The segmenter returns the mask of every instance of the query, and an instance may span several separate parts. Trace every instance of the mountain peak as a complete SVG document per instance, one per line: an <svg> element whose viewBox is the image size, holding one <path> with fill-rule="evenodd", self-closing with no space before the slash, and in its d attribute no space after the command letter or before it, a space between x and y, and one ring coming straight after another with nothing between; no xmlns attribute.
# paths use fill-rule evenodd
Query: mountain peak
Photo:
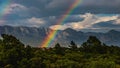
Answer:
<svg viewBox="0 0 120 68"><path fill-rule="evenodd" d="M120 31L117 31L112 29L113 30L111 30L107 33L118 33Z"/></svg>
<svg viewBox="0 0 120 68"><path fill-rule="evenodd" d="M65 31L70 32L68 31L76 32L76 30L69 28L68 28L63 31Z"/></svg>

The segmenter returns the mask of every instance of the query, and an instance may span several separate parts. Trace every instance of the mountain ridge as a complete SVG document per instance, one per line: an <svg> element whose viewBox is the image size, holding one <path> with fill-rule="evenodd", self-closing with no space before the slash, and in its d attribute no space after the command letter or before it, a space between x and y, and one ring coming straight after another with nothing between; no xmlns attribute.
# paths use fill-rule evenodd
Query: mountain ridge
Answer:
<svg viewBox="0 0 120 68"><path fill-rule="evenodd" d="M62 44L64 45L62 46L66 46L65 44L70 42L72 40L76 42L78 44L80 44L87 40L88 37L92 35L92 36L96 36L97 37L103 42L107 44L114 45L118 45L119 47L120 43L119 40L120 42L119 36L120 38L120 31L112 30L109 31L105 33L99 32L89 32L77 31L73 29L69 28L65 30L59 30L57 34L56 39L55 38L54 43L58 42ZM16 37L25 44L28 45L35 46L35 47L40 45L40 44L44 38L48 35L49 31L51 31L51 29L42 27L33 27L17 26L13 27L15 26L0 26L0 34L8 34L12 35Z"/></svg>

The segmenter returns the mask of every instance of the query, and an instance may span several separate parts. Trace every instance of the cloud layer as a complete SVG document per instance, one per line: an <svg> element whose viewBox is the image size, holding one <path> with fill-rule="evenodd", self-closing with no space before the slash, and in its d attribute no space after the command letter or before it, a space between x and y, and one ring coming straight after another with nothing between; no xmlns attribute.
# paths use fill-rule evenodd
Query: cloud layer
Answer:
<svg viewBox="0 0 120 68"><path fill-rule="evenodd" d="M15 3L18 4L23 5L28 8L29 8L29 11L27 12L31 13L29 15L33 16L32 15L40 17L47 16L54 16L64 14L69 8L76 0L18 0L20 1L16 0L10 0L13 2L11 3ZM120 0L79 0L81 1L80 3L76 8L72 14L84 14L89 12L90 13L96 14L101 13L114 14L112 13L117 14L119 14L120 12L120 6L119 8L120 4Z"/></svg>
<svg viewBox="0 0 120 68"><path fill-rule="evenodd" d="M69 17L65 20L63 25L55 25L57 21L61 18L61 16L65 14L65 13L76 0L9 0L10 2L11 3L6 5L8 5L5 9L4 7L4 13L0 12L1 15L1 13L3 14L1 18L0 16L0 25L5 25L22 26L27 26L44 27L49 27L53 29L58 29L62 30L68 28L72 28L77 30L82 29L87 29L92 28L90 29L107 28L115 28L115 25L118 29L120 22L120 4L120 0L79 0L81 1L80 3L74 10ZM0 0L0 6L7 3L6 2L5 0ZM1 10L3 10L3 8L0 7Z"/></svg>
<svg viewBox="0 0 120 68"><path fill-rule="evenodd" d="M81 18L81 17L85 19L82 21L69 23L62 25L54 25L50 27L51 29L58 30L63 30L68 28L77 29L75 30L86 29L97 29L97 27L93 27L94 24L97 24L103 22L110 22L112 24L120 24L119 21L120 23L119 18L119 16L118 15L112 16L99 16L89 13L84 14L86 15L82 15L78 16ZM114 21L112 23L109 21ZM99 26L99 28L100 28L100 27Z"/></svg>

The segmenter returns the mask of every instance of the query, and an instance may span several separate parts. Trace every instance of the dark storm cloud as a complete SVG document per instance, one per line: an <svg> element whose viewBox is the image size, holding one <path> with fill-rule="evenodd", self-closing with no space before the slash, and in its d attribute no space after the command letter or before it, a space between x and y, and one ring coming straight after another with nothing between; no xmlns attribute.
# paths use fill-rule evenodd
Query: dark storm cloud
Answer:
<svg viewBox="0 0 120 68"><path fill-rule="evenodd" d="M120 6L119 8L120 4L120 0L82 0L80 4L78 6L73 13L74 14L79 14L83 13L83 14L87 12L93 13L97 14L95 13L120 13ZM46 10L47 8L49 13L50 10L51 14L55 15L55 13L58 14L64 14L65 11L68 10L68 9L70 6L75 0L53 0L46 5L47 6Z"/></svg>
<svg viewBox="0 0 120 68"><path fill-rule="evenodd" d="M38 12L40 17L43 16L52 16L64 14L72 4L72 2L73 4L75 0L12 0L16 3L19 3L24 5L32 9L31 10L30 12L34 15L34 14L37 15L38 15ZM120 0L81 0L81 2L78 6L74 11L72 14L83 14L87 12L98 14L96 13L109 13L113 14L112 13L116 14L120 13L120 6L119 8L120 4Z"/></svg>

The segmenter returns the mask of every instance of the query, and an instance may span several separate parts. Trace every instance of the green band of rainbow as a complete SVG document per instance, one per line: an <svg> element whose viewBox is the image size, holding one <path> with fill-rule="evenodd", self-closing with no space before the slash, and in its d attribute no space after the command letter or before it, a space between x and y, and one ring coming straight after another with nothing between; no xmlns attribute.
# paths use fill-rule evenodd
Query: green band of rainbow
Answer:
<svg viewBox="0 0 120 68"><path fill-rule="evenodd" d="M62 25L64 22L68 17L74 10L81 2L83 0L74 0L73 4L71 5L61 18L57 21L56 25ZM52 42L57 34L58 30L51 30L47 36L45 38L40 46L41 47L49 47ZM58 26L58 28L59 28L59 27Z"/></svg>

